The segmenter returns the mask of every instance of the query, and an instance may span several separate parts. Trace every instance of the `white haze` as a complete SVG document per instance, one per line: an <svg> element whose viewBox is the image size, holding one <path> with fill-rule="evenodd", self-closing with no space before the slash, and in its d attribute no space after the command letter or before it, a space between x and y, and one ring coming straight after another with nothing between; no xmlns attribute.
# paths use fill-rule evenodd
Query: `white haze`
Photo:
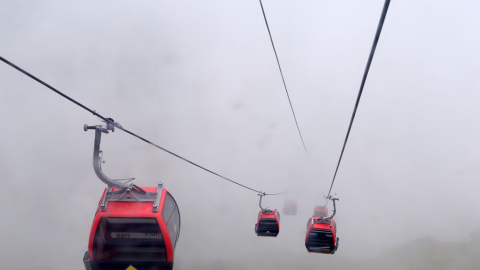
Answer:
<svg viewBox="0 0 480 270"><path fill-rule="evenodd" d="M275 60L258 1L0 1L0 55L105 116L113 118L127 128L186 158L243 184L272 193L290 190L289 197L298 199L300 210L295 217L282 216L281 233L277 239L258 238L253 228L258 210L258 198L255 193L234 185L178 159L120 131L102 136L102 147L106 161L104 172L113 178L136 177L136 185L151 187L161 180L178 201L182 219L182 228L176 255L175 269L186 269L195 263L222 260L226 265L230 261L267 254L294 254L296 259L313 258L304 248L305 225L315 204L322 204L334 172L384 1L321 1L265 0L264 5L292 101L309 154L303 151ZM480 226L479 206L480 144L480 34L480 1L395 1L391 4L357 115L333 191L339 196L337 220L341 242L337 255L328 257L331 263L349 258L370 258L407 241L428 236L441 241L463 241ZM82 131L83 124L100 124L97 118L5 64L0 62L0 168L3 189L0 198L0 257L3 269L83 269L82 259L96 206L104 187L95 175L91 164L94 133ZM281 209L284 196L265 198L264 206ZM320 264L327 256L314 257Z"/></svg>

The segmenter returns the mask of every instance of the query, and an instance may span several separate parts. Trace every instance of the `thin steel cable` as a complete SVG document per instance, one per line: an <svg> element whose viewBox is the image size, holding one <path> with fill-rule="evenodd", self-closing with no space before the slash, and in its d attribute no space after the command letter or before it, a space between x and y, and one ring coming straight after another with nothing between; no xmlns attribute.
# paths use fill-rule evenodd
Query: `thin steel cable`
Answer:
<svg viewBox="0 0 480 270"><path fill-rule="evenodd" d="M330 196L331 191L338 171L348 139L360 100L369 71L377 45L383 26L386 16L390 2L390 0L385 0L385 2L374 40L372 46L371 50L364 73L356 101L350 122L341 152L336 168L330 188L327 197Z"/></svg>
<svg viewBox="0 0 480 270"><path fill-rule="evenodd" d="M72 102L84 109L95 115L96 115L103 120L106 121L106 119L100 115L99 115L94 111L90 109L82 104L78 102L49 85L17 66L4 58L0 56L0 60L11 66L29 77L43 85L53 91Z"/></svg>
<svg viewBox="0 0 480 270"><path fill-rule="evenodd" d="M291 100L289 95L284 77L279 60L274 44L271 32L269 28L268 22L266 16L263 5L261 0L259 0L266 25L268 31L272 46L276 59L279 69L283 83L286 93L291 109L296 125L299 134L305 151L308 155L308 152L305 145L296 117Z"/></svg>
<svg viewBox="0 0 480 270"><path fill-rule="evenodd" d="M127 133L164 151L174 156L195 166L202 169L223 179L257 193L267 195L278 195L283 193L272 194L268 194L258 190L249 187L239 183L221 175L210 170L187 159L168 150L140 136L118 125L113 125L116 127ZM0 60L4 62L24 74L48 88L58 94L91 113L95 115L104 121L109 123L114 124L113 120L106 118L77 101L61 92L53 87L34 76L11 62L0 56Z"/></svg>

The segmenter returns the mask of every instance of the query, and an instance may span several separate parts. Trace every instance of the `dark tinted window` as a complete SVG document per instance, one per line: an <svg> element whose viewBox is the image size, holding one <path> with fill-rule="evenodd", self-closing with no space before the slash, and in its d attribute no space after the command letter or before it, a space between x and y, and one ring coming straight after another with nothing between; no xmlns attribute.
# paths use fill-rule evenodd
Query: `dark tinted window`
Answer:
<svg viewBox="0 0 480 270"><path fill-rule="evenodd" d="M333 236L331 231L330 230L318 229L311 229L307 239L307 244L314 246L328 246L333 245Z"/></svg>
<svg viewBox="0 0 480 270"><path fill-rule="evenodd" d="M278 233L278 224L276 220L277 219L267 218L262 218L259 223L258 230L258 232L262 233L267 232L274 233Z"/></svg>
<svg viewBox="0 0 480 270"><path fill-rule="evenodd" d="M162 212L162 215L166 223L171 240L173 248L175 248L179 235L180 231L180 216L178 208L176 203L172 196L167 192L167 195L165 201L164 208Z"/></svg>
<svg viewBox="0 0 480 270"><path fill-rule="evenodd" d="M141 261L146 262L166 262L166 257L164 240L156 219L152 218L118 218L114 217L108 218L103 217L100 221L96 231L93 249L95 261L104 261L127 262Z"/></svg>
<svg viewBox="0 0 480 270"><path fill-rule="evenodd" d="M173 211L176 206L175 202L169 193L167 191L167 196L166 196L164 205L162 213L162 217L164 218L165 222L167 222Z"/></svg>

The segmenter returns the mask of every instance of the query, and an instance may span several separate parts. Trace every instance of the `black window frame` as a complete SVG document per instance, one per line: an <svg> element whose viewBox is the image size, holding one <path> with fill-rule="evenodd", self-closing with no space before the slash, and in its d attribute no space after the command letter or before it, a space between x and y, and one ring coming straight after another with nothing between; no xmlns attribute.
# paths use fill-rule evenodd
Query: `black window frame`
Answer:
<svg viewBox="0 0 480 270"><path fill-rule="evenodd" d="M136 217L102 217L98 223L94 238L93 250L95 261L104 262L122 262L131 261L133 257L144 257L140 260L145 260L155 262L166 262L166 258L165 241L158 222L156 218ZM139 238L133 237L117 238L112 236L113 232L129 234L130 233L151 233L160 234L159 239L149 238ZM156 249L155 251L141 252L131 250L142 249ZM142 220L149 221L141 223Z"/></svg>

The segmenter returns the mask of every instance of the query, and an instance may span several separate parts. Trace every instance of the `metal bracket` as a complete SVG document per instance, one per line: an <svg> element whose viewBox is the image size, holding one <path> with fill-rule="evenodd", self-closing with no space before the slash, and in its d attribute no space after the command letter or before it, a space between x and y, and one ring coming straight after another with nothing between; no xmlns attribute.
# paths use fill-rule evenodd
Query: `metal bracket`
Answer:
<svg viewBox="0 0 480 270"><path fill-rule="evenodd" d="M314 223L327 224L331 224L331 220L330 219L318 218L315 219L315 217L313 217L312 224Z"/></svg>
<svg viewBox="0 0 480 270"><path fill-rule="evenodd" d="M159 204L160 202L161 196L163 189L163 184L164 183L160 182L158 184L156 197L154 203L152 207L152 211L155 212L157 212L159 208Z"/></svg>
<svg viewBox="0 0 480 270"><path fill-rule="evenodd" d="M109 186L100 206L100 211L106 211L109 202L154 202L152 208L153 213L158 211L158 210L162 192L163 190L163 183L159 181L157 191L158 192L154 193L145 191L139 187L134 184L132 188L128 188L112 191L113 187Z"/></svg>
<svg viewBox="0 0 480 270"><path fill-rule="evenodd" d="M276 211L268 209L263 209L261 210L262 214L275 214L276 216Z"/></svg>

